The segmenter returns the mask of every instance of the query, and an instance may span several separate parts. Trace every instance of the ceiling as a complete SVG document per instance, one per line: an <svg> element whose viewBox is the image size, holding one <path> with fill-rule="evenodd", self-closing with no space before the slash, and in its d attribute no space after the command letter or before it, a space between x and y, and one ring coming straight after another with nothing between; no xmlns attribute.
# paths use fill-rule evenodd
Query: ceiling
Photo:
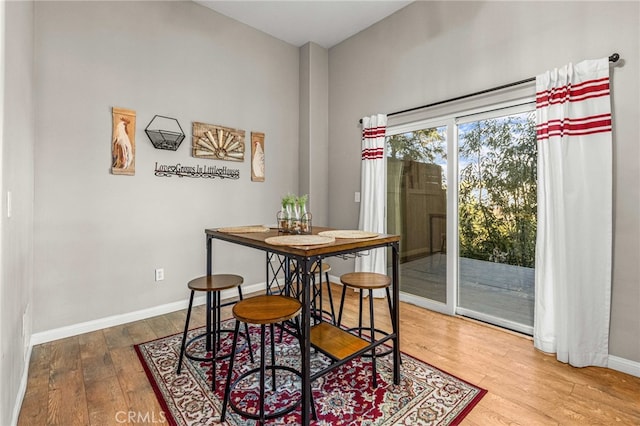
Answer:
<svg viewBox="0 0 640 426"><path fill-rule="evenodd" d="M325 0L254 1L235 0L194 0L195 2L264 32L295 46L299 47L311 41L325 48L330 48L408 5L412 1L394 0L356 1L352 0L335 1Z"/></svg>

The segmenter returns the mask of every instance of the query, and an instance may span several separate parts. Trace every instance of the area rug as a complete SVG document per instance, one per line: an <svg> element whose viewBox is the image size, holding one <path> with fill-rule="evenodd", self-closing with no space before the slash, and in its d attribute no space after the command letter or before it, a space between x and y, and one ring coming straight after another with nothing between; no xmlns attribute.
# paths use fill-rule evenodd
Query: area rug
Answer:
<svg viewBox="0 0 640 426"><path fill-rule="evenodd" d="M377 388L373 389L371 381L371 358L359 357L321 377L312 384L313 401L318 418L310 422L315 426L354 425L380 426L399 425L456 425L469 413L487 391L482 389L406 354L402 353L401 378L399 386L393 384L392 355L377 357ZM184 359L181 375L176 372L182 337L181 333L134 346L169 423L173 425L232 425L237 426L254 425L257 421L246 419L229 409L224 423L219 423L229 359L217 360L215 393L211 388L212 363ZM276 375L276 392L271 392L271 374L267 374L267 393L264 398L267 406L279 408L293 404L300 399L300 378L280 371ZM258 412L258 375L251 375L239 382L231 396L237 406L249 412ZM276 330L276 362L300 370L300 349L298 341L285 332L282 338ZM250 331L255 363L251 363L247 344L240 346L235 360L233 380L246 371L259 365L259 327L251 326ZM296 409L280 418L271 420L268 424L301 424L299 404ZM311 366L312 373L328 365L331 360L313 350ZM229 353L233 333L222 333L222 353ZM189 347L190 353L204 353L204 341L200 338ZM203 333L203 328L189 331L189 337ZM233 319L223 322L223 328L233 328Z"/></svg>

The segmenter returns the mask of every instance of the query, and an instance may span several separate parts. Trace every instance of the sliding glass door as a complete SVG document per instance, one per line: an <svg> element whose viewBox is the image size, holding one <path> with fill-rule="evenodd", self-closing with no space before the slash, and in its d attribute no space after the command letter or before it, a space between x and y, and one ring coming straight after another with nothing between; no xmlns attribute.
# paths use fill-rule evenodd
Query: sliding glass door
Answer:
<svg viewBox="0 0 640 426"><path fill-rule="evenodd" d="M459 260L457 312L510 328L526 331L533 325L535 242L536 236L536 149L535 114L528 106L512 113L499 111L458 120L459 161L458 186L458 248Z"/></svg>
<svg viewBox="0 0 640 426"><path fill-rule="evenodd" d="M387 232L401 235L400 251L401 291L413 295L446 304L447 298L446 230L447 226L447 143L446 126L409 131L391 136L387 140Z"/></svg>
<svg viewBox="0 0 640 426"><path fill-rule="evenodd" d="M400 288L404 299L449 314L457 313L530 334L533 323L535 237L536 229L536 148L534 108L530 103L507 107L451 116L388 129L387 146L387 232L401 235L400 252Z"/></svg>

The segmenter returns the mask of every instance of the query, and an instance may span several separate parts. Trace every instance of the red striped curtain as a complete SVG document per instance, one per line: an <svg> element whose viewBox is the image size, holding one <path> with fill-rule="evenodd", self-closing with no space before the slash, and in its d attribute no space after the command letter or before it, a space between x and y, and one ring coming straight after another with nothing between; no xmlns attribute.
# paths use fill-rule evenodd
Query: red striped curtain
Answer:
<svg viewBox="0 0 640 426"><path fill-rule="evenodd" d="M385 169L385 139L387 116L383 114L378 114L370 117L364 117L362 121L361 196L359 222L359 229L372 232L384 233L386 228L385 219L386 186ZM355 272L376 272L386 274L386 249L373 249L368 256L361 256L356 259ZM374 296L384 296L384 291L380 295L374 293Z"/></svg>
<svg viewBox="0 0 640 426"><path fill-rule="evenodd" d="M558 360L579 367L591 365L607 367L608 359L609 319L611 291L612 239L612 146L609 65L608 57L597 60L589 60L541 74L536 79L536 99L538 162L538 222L536 252L534 335L534 346L543 351L556 354Z"/></svg>

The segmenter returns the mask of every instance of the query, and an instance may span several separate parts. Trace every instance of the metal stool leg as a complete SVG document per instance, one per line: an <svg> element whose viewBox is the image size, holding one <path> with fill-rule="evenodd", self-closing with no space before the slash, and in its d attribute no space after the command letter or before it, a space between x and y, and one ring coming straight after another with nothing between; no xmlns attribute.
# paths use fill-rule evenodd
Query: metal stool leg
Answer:
<svg viewBox="0 0 640 426"><path fill-rule="evenodd" d="M344 305L344 301L346 293L347 286L343 285L341 296L340 306L338 318L337 327L339 327L341 326L341 322L343 311Z"/></svg>
<svg viewBox="0 0 640 426"><path fill-rule="evenodd" d="M245 334L250 356L251 363L255 363L254 358L252 346L250 336L249 327L247 323L244 323L245 330ZM239 300L243 300L243 296L242 291L240 286L238 286L238 288Z"/></svg>
<svg viewBox="0 0 640 426"><path fill-rule="evenodd" d="M359 326L358 333L359 337L362 337L362 331L363 325L362 327L363 321L362 319L363 315L363 293L362 289L359 289Z"/></svg>
<svg viewBox="0 0 640 426"><path fill-rule="evenodd" d="M389 288L386 288L386 293L388 304L390 314L391 318L393 318L394 312L394 307L392 304L391 295L390 297L390 292ZM390 321L392 322L392 329L395 334L396 330L396 329L394 321Z"/></svg>
<svg viewBox="0 0 640 426"><path fill-rule="evenodd" d="M322 293L322 286L323 282L322 273L322 262L318 261L316 268L318 272L319 282L316 287L315 274L312 277L312 283L314 291L313 298L314 312L319 312L322 321L325 312L323 304L324 304ZM328 272L325 272L326 286L328 294L329 302L329 307L330 311L325 313L331 314L330 315L332 325L337 325L336 320L335 309L332 296L331 289ZM316 309L316 303L315 299L317 296L319 299L319 310Z"/></svg>
<svg viewBox="0 0 640 426"><path fill-rule="evenodd" d="M177 375L181 373L181 368L186 348L186 342L191 313L193 302L194 296L194 292L192 289L191 293L190 298L185 325L184 329L180 355L179 360L177 371Z"/></svg>
<svg viewBox="0 0 640 426"><path fill-rule="evenodd" d="M294 319L296 333L297 333L301 356L304 351L303 343L301 338L302 334L301 329L299 318L296 317L295 321ZM311 412L313 421L317 420L317 415L315 407L315 405L313 397L313 391L311 391Z"/></svg>
<svg viewBox="0 0 640 426"><path fill-rule="evenodd" d="M274 324L270 324L270 331L271 353L271 366L275 366L276 364L275 349L275 329ZM272 370L272 391L276 392L276 371L274 367Z"/></svg>
<svg viewBox="0 0 640 426"><path fill-rule="evenodd" d="M234 361L236 350L237 343L237 339L239 331L240 322L236 320L236 321L230 359L228 368L227 379L225 386L225 390L223 403L221 413L221 422L225 421L227 407L229 402L230 396L231 383Z"/></svg>
<svg viewBox="0 0 640 426"><path fill-rule="evenodd" d="M265 324L261 324L261 335L260 358L260 380L259 386L260 392L259 415L259 424L263 425L265 421L264 399L265 391L265 375L266 371L265 366Z"/></svg>
<svg viewBox="0 0 640 426"><path fill-rule="evenodd" d="M334 306L332 293L331 288L331 284L330 284L328 272L326 273L325 274L326 280L326 284L330 306L332 323L335 325L336 323L336 319Z"/></svg>
<svg viewBox="0 0 640 426"><path fill-rule="evenodd" d="M392 302L389 288L387 286L386 291L386 293L388 304L390 315L392 326L393 333L397 333L396 326L393 320L394 316L394 309L396 308L396 304ZM402 357L400 357L400 364L402 364Z"/></svg>
<svg viewBox="0 0 640 426"><path fill-rule="evenodd" d="M212 331L213 335L212 360L212 391L215 391L216 387L216 382L217 370L216 355L220 348L220 317L221 313L220 300L220 296L218 292L213 292L213 306L212 308L214 316L212 323L213 330Z"/></svg>
<svg viewBox="0 0 640 426"><path fill-rule="evenodd" d="M371 342L375 342L374 310L373 292L370 288L369 290L369 306L370 324ZM377 386L377 380L376 357L376 350L374 347L371 351L373 380L373 387L376 388Z"/></svg>

